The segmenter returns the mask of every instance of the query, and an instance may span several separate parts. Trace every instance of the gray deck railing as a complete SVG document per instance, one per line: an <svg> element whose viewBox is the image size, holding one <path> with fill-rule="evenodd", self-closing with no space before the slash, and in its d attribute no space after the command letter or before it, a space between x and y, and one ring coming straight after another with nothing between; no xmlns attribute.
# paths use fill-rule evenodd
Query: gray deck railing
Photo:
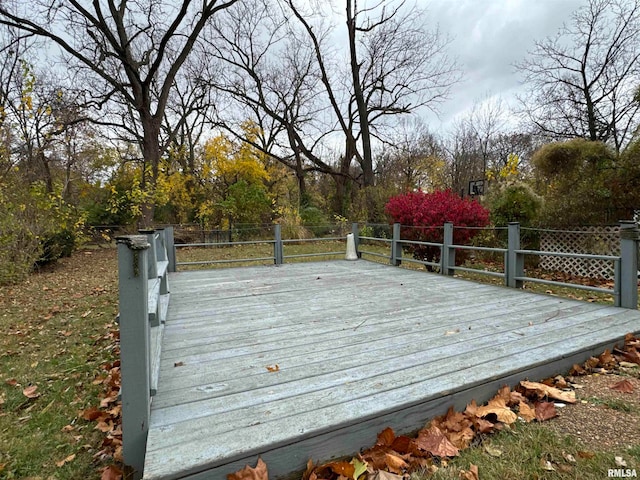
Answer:
<svg viewBox="0 0 640 480"><path fill-rule="evenodd" d="M175 244L173 250L175 258L177 255L176 250L183 248L218 247L228 247L246 245L263 245L268 244L272 245L273 254L266 257L247 257L228 259L189 261L180 261L175 263L176 268L181 266L214 265L253 262L273 261L276 266L285 263L285 259L306 258L324 256L331 256L344 255L344 250L339 251L319 252L285 255L285 246L291 244L336 241L346 241L344 236L308 238L283 239L281 226L278 224L273 224L273 238L266 240L255 240L226 242L183 243Z"/></svg>
<svg viewBox="0 0 640 480"><path fill-rule="evenodd" d="M387 258L392 265L399 266L404 262L416 263L437 268L445 275L453 275L456 270L503 278L506 286L517 288L521 288L525 282L533 282L610 294L614 300L614 305L625 308L637 309L638 297L638 250L640 235L637 222L622 220L620 233L621 251L620 256L608 255L596 255L560 252L528 250L520 248L520 225L514 222L508 225L508 248L499 248L469 245L460 245L453 242L454 225L448 222L443 225L443 243L410 240L401 238L402 228L400 224L393 224L392 239L368 236L358 236L358 225L354 224L353 232L357 236L358 254ZM526 256L543 256L541 255L601 260L613 262L615 276L613 289L610 289L533 277L525 275L524 260ZM504 267L503 272L456 266L455 258L457 250L468 250L498 253L504 255ZM403 257L403 246L415 246L434 247L439 250L440 262L435 262L414 258ZM388 255L366 250L360 245L363 240L390 244L390 251ZM472 227L459 227L467 229Z"/></svg>
<svg viewBox="0 0 640 480"><path fill-rule="evenodd" d="M143 469L152 395L156 394L160 367L161 344L170 295L168 273L174 270L175 260L173 249L173 231L171 227L163 229L141 231L139 235L117 237L119 280L119 315L120 339L123 452L123 461L140 473Z"/></svg>

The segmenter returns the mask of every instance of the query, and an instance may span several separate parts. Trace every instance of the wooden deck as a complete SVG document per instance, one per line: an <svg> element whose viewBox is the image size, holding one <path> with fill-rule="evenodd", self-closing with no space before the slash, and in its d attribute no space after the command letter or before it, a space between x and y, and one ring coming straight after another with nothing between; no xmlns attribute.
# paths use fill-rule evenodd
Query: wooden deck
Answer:
<svg viewBox="0 0 640 480"><path fill-rule="evenodd" d="M327 460L335 456L348 455L373 444L377 433L389 425L399 432L416 431L427 419L444 412L451 404L462 409L472 398L485 402L502 384L513 384L527 377L534 380L560 372L621 340L627 332L640 332L640 312L496 287L359 260L187 272L170 274L171 299L163 342L159 389L152 403L144 479L225 479L227 475L262 456L273 478L304 468L308 459Z"/></svg>

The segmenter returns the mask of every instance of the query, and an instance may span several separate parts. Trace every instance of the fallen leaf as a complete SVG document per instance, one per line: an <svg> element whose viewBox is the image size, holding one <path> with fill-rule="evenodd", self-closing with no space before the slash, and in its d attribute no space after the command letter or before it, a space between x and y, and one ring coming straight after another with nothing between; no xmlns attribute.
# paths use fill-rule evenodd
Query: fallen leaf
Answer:
<svg viewBox="0 0 640 480"><path fill-rule="evenodd" d="M435 456L444 457L451 457L459 455L459 450L453 445L438 427L433 426L428 429L424 429L420 431L418 436L415 440L415 444L421 449Z"/></svg>
<svg viewBox="0 0 640 480"><path fill-rule="evenodd" d="M26 397L30 399L34 399L40 396L40 394L36 392L36 391L38 387L37 385L33 385L24 389L22 393Z"/></svg>
<svg viewBox="0 0 640 480"><path fill-rule="evenodd" d="M460 474L460 478L463 480L479 480L479 473L478 466L472 464L471 463L469 471L461 470Z"/></svg>
<svg viewBox="0 0 640 480"><path fill-rule="evenodd" d="M354 472L353 479L356 480L367 471L368 466L366 462L362 462L356 458L354 458L351 462L354 466Z"/></svg>
<svg viewBox="0 0 640 480"><path fill-rule="evenodd" d="M625 393L633 393L634 389L633 385L630 381L625 379L611 386L610 385L610 389L620 392Z"/></svg>
<svg viewBox="0 0 640 480"><path fill-rule="evenodd" d="M504 399L499 397L495 397L490 400L486 406L477 407L476 414L479 417L485 417L491 414L496 415L497 420L504 423L509 424L513 423L517 420L517 416L511 409L507 407Z"/></svg>
<svg viewBox="0 0 640 480"><path fill-rule="evenodd" d="M329 469L333 471L336 475L341 475L348 478L353 478L355 471L354 465L348 462L344 461L334 462L324 465L324 467Z"/></svg>
<svg viewBox="0 0 640 480"><path fill-rule="evenodd" d="M81 412L79 416L84 419L88 421L93 421L99 418L104 417L106 416L105 412L100 410L95 407L91 407Z"/></svg>
<svg viewBox="0 0 640 480"><path fill-rule="evenodd" d="M598 358L600 365L604 367L611 366L616 364L616 360L608 349L606 349Z"/></svg>
<svg viewBox="0 0 640 480"><path fill-rule="evenodd" d="M639 365L638 364L625 361L622 361L618 364L622 367L629 368L638 368Z"/></svg>
<svg viewBox="0 0 640 480"><path fill-rule="evenodd" d="M272 366L270 365L266 366L266 368L269 372L274 373L272 372L277 372L281 369L280 368L278 364L276 364Z"/></svg>
<svg viewBox="0 0 640 480"><path fill-rule="evenodd" d="M401 457L392 453L386 453L384 457L384 461L386 465L387 470L391 471L393 473L402 474L404 470L410 466Z"/></svg>
<svg viewBox="0 0 640 480"><path fill-rule="evenodd" d="M519 384L528 391L535 392L539 398L547 397L551 398L572 404L576 402L575 393L572 391L568 392L536 382L522 381Z"/></svg>
<svg viewBox="0 0 640 480"><path fill-rule="evenodd" d="M123 473L121 469L114 465L109 465L102 470L101 476L101 480L122 480L123 476Z"/></svg>
<svg viewBox="0 0 640 480"><path fill-rule="evenodd" d="M236 472L227 475L227 480L268 480L268 473L267 466L260 457L254 469L248 465Z"/></svg>
<svg viewBox="0 0 640 480"><path fill-rule="evenodd" d="M75 427L72 425L66 425L60 430L63 432L67 433L75 430Z"/></svg>
<svg viewBox="0 0 640 480"><path fill-rule="evenodd" d="M394 430L388 427L382 431L378 434L377 439L376 445L387 446L391 446L395 438Z"/></svg>
<svg viewBox="0 0 640 480"><path fill-rule="evenodd" d="M491 446L492 445L485 444L483 447L484 451L488 454L493 457L499 457L501 456L503 452L499 449Z"/></svg>
<svg viewBox="0 0 640 480"><path fill-rule="evenodd" d="M627 467L627 464L625 460L620 456L615 456L614 458L616 466L623 467Z"/></svg>
<svg viewBox="0 0 640 480"><path fill-rule="evenodd" d="M519 407L518 414L524 421L528 423L534 420L536 417L535 409L525 402L520 401Z"/></svg>
<svg viewBox="0 0 640 480"><path fill-rule="evenodd" d="M557 471L551 462L551 461L541 458L540 461L540 466L543 470L548 471Z"/></svg>
<svg viewBox="0 0 640 480"><path fill-rule="evenodd" d="M540 402L535 405L535 415L536 419L540 422L553 418L557 416L557 411L555 405L551 402Z"/></svg>
<svg viewBox="0 0 640 480"><path fill-rule="evenodd" d="M571 463L576 463L576 460L574 456L563 451L562 454L566 461L570 462Z"/></svg>
<svg viewBox="0 0 640 480"><path fill-rule="evenodd" d="M376 472L369 476L369 480L401 480L405 477L392 473L382 470L377 470Z"/></svg>
<svg viewBox="0 0 640 480"><path fill-rule="evenodd" d="M17 386L18 384L17 380L14 378L13 378L6 380L6 384L13 387Z"/></svg>
<svg viewBox="0 0 640 480"><path fill-rule="evenodd" d="M185 365L185 363L181 361L174 363L174 367L180 367Z"/></svg>
<svg viewBox="0 0 640 480"><path fill-rule="evenodd" d="M58 462L56 462L56 466L59 468L64 466L66 464L71 462L76 458L76 454L72 454L70 455L64 459Z"/></svg>
<svg viewBox="0 0 640 480"><path fill-rule="evenodd" d="M591 459L595 457L595 453L594 452L586 451L578 451L577 454L579 458L586 459Z"/></svg>

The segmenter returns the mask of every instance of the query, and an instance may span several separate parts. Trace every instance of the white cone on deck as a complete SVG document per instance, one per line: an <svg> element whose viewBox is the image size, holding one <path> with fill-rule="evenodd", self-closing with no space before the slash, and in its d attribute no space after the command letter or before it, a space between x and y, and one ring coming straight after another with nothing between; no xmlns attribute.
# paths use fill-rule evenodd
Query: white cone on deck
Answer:
<svg viewBox="0 0 640 480"><path fill-rule="evenodd" d="M358 256L356 251L355 244L354 234L353 233L349 233L348 235L347 233L347 244L345 260L358 260Z"/></svg>

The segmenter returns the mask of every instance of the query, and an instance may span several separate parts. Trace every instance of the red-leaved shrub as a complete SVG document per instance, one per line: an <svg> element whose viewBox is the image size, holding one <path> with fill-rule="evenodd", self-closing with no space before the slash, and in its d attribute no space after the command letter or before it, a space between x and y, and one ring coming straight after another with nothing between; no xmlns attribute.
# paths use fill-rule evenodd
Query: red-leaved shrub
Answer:
<svg viewBox="0 0 640 480"><path fill-rule="evenodd" d="M420 191L406 193L390 198L384 209L394 223L402 224L401 235L402 239L439 243L443 242L443 225L447 222L454 223L454 244L469 244L470 241L480 230L460 228L457 227L486 227L489 223L489 211L481 205L478 201L467 198L461 198L450 190L427 193ZM416 258L433 262L438 262L440 258L440 247L418 246L407 246L406 249Z"/></svg>

